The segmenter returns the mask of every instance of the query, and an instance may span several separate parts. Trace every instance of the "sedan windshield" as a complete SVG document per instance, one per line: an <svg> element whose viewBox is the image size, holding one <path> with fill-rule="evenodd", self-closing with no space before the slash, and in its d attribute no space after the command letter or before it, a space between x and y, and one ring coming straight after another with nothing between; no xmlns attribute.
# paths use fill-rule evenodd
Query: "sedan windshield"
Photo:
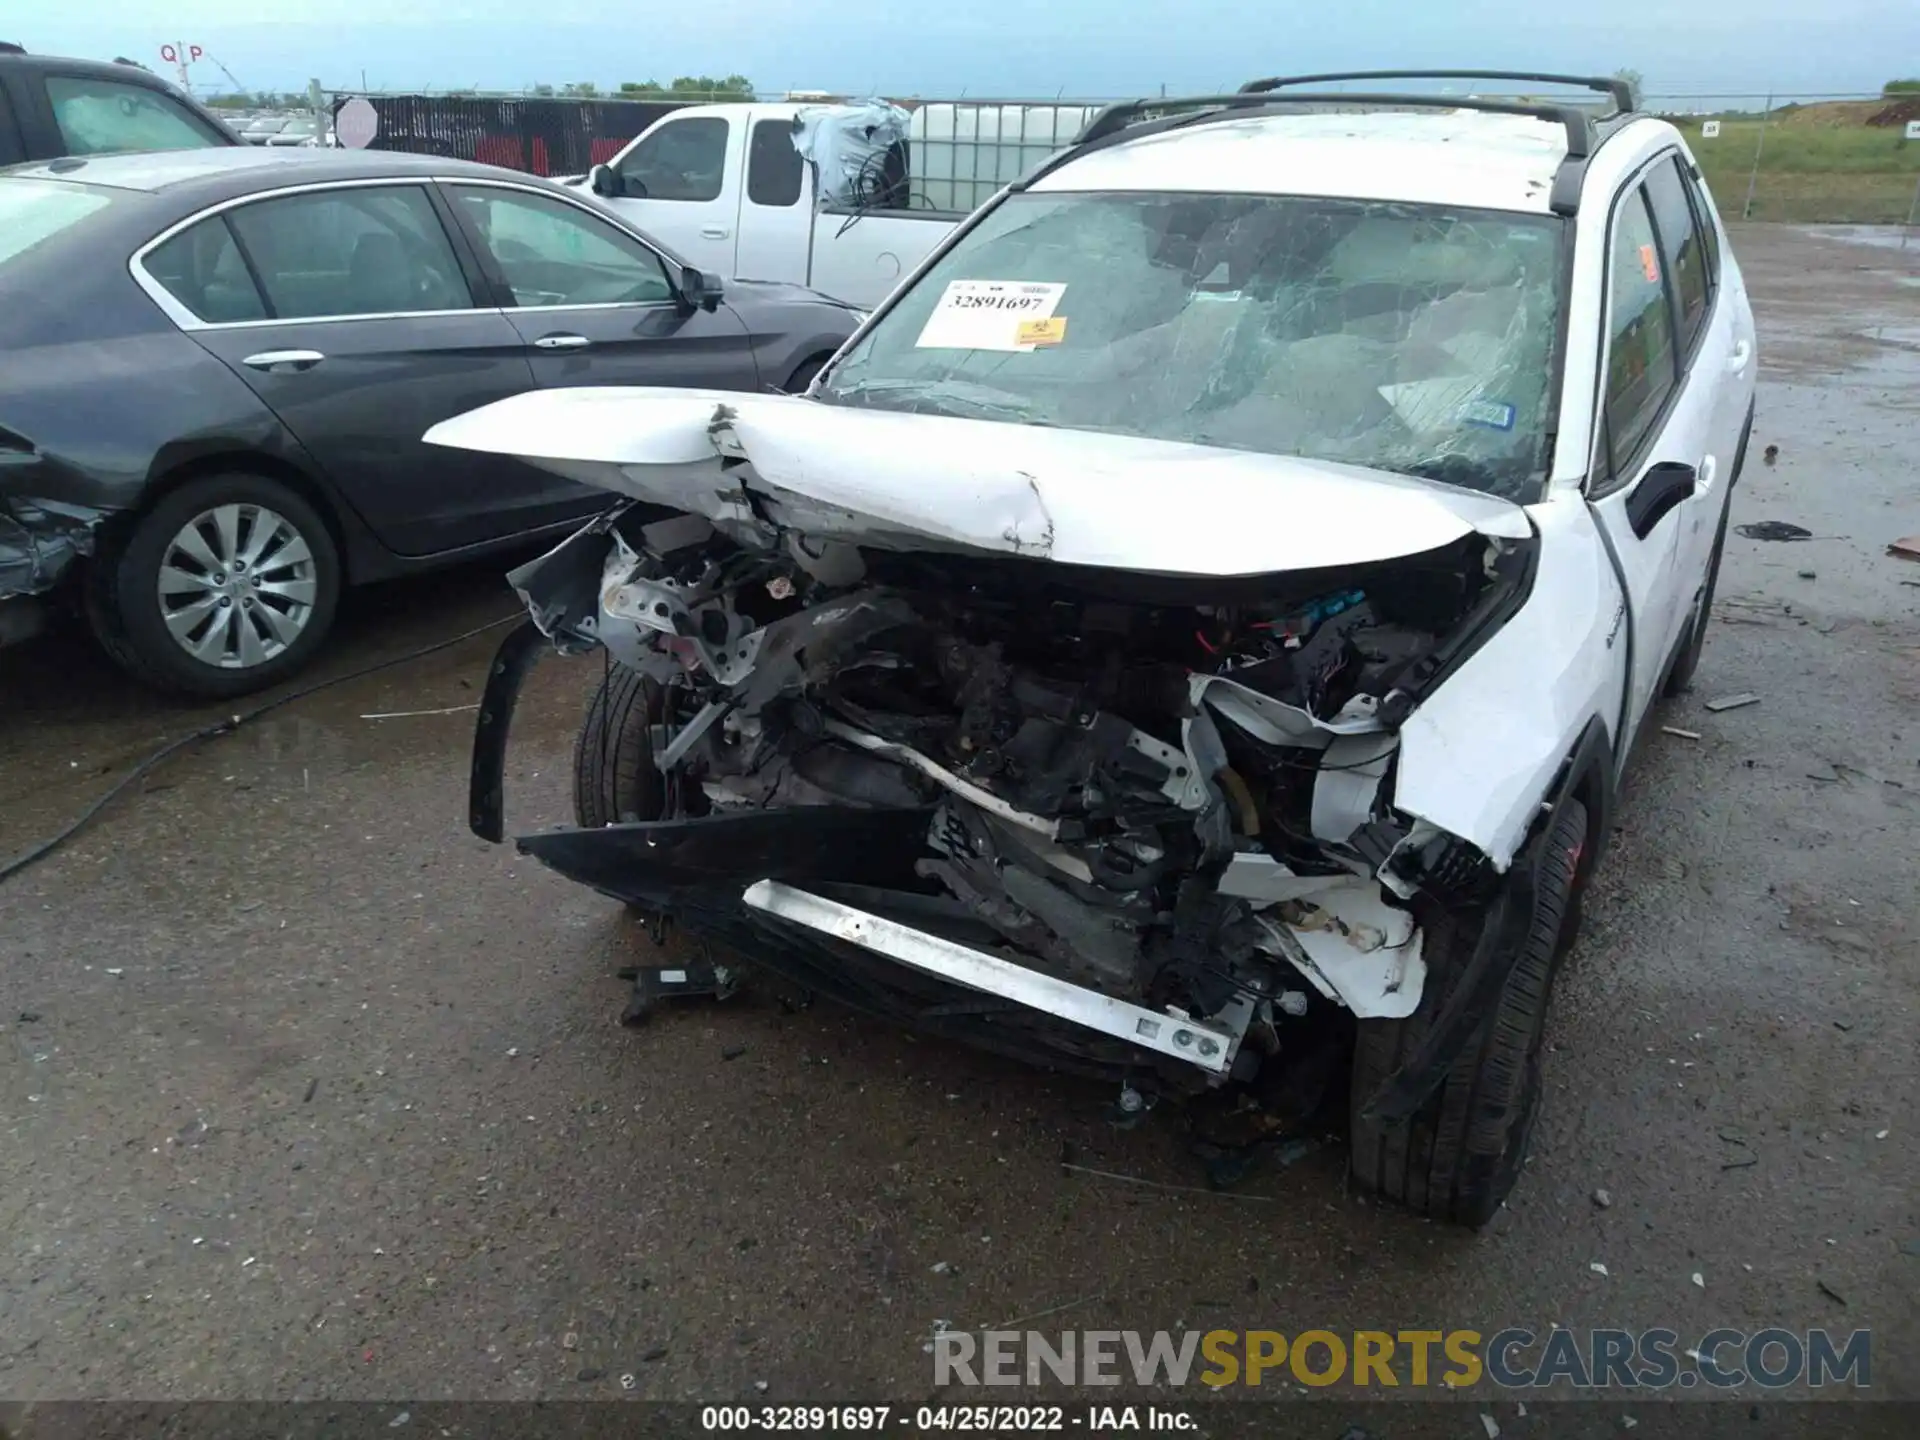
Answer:
<svg viewBox="0 0 1920 1440"><path fill-rule="evenodd" d="M1351 463L1533 500L1543 473L1559 303L1561 222L1556 218L1365 201L1244 195L1036 193L1010 195L899 299L828 378L822 397L831 403L1057 426Z"/></svg>

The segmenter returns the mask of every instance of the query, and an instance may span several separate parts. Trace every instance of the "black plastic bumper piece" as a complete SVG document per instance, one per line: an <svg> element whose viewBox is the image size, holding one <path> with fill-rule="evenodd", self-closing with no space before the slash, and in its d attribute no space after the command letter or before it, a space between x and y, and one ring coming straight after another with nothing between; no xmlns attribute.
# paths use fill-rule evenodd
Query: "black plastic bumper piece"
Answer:
<svg viewBox="0 0 1920 1440"><path fill-rule="evenodd" d="M471 830L481 838L497 844L504 838L504 766L507 741L517 701L528 674L551 643L530 620L510 631L498 648L489 671L474 735L469 794L469 822Z"/></svg>

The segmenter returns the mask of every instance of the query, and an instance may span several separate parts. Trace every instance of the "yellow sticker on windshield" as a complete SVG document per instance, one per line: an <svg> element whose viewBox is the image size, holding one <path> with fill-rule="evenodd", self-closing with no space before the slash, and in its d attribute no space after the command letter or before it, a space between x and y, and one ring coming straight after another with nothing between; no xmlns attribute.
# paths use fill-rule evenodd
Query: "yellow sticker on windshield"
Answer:
<svg viewBox="0 0 1920 1440"><path fill-rule="evenodd" d="M1066 337L1067 317L1055 316L1049 318L1020 322L1015 340L1018 345L1049 346L1062 343Z"/></svg>

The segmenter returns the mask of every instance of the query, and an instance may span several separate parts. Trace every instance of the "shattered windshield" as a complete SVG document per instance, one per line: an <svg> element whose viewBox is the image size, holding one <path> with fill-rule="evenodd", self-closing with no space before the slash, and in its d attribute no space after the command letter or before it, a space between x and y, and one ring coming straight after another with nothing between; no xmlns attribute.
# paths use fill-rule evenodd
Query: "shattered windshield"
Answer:
<svg viewBox="0 0 1920 1440"><path fill-rule="evenodd" d="M1558 316L1561 221L1549 217L1365 201L1256 195L1029 193L1010 196L936 264L831 373L822 396L831 403L1083 429L1356 464L1460 485L1524 501L1536 498L1542 474Z"/></svg>

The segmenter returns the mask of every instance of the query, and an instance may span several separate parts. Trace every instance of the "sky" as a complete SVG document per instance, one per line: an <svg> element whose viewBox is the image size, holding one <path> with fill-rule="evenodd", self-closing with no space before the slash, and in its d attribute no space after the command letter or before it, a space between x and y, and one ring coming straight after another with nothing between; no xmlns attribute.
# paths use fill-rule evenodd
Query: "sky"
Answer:
<svg viewBox="0 0 1920 1440"><path fill-rule="evenodd" d="M1597 72L1638 69L1649 95L1870 93L1895 76L1920 76L1920 0L1634 0L1578 7L1524 0L1086 0L974 0L941 6L856 0L703 0L696 4L648 5L621 0L0 0L0 36L38 52L104 58L124 54L162 70L162 44L198 45L205 55L189 75L196 92L234 89L216 62L248 90L302 88L314 77L330 90L372 89L519 89L535 83L665 81L679 74L746 74L764 93L796 88L906 96L1101 97L1230 89L1254 75L1417 65Z"/></svg>

